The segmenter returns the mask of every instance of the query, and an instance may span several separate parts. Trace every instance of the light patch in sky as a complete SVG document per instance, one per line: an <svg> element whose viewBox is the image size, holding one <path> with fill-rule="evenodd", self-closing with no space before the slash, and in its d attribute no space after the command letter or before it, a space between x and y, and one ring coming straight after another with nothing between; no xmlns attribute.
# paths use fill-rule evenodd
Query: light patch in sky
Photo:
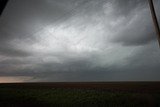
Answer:
<svg viewBox="0 0 160 107"><path fill-rule="evenodd" d="M11 83L24 82L29 80L33 78L32 77L22 76L2 76L4 77L0 77L0 83Z"/></svg>

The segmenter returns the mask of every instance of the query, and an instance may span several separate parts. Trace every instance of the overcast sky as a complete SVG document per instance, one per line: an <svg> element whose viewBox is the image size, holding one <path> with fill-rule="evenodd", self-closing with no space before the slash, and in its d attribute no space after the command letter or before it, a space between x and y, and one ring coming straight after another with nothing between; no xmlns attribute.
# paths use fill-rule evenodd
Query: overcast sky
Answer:
<svg viewBox="0 0 160 107"><path fill-rule="evenodd" d="M0 82L17 82L53 81L149 81L160 80L160 51L152 21L150 12L147 0L10 0L1 17L0 18ZM154 1L159 23L160 21L160 4L160 0L153 0Z"/></svg>

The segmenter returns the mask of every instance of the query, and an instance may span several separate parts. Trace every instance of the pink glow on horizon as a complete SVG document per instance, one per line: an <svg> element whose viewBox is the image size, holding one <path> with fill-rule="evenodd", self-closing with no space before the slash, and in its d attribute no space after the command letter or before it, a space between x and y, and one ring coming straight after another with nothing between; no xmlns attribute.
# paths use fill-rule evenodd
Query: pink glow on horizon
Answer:
<svg viewBox="0 0 160 107"><path fill-rule="evenodd" d="M31 79L33 77L21 76L3 76L5 77L0 77L0 83L14 83L21 82L25 82Z"/></svg>

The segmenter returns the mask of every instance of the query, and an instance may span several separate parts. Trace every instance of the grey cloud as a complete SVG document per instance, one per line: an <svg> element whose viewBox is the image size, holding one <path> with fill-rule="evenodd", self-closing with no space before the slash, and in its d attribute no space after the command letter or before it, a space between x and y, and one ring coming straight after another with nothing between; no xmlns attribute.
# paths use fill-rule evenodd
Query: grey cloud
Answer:
<svg viewBox="0 0 160 107"><path fill-rule="evenodd" d="M125 80L130 81L136 80L135 81L159 80L159 71L160 67L159 66L160 62L159 53L160 55L158 48L156 50L156 45L152 43L152 44L147 47L141 47L139 51L134 54L134 56L130 56L125 59L128 62L124 64L126 65L119 66L115 65L109 66L108 65L102 66L96 66L96 64L93 65L92 61L94 60L92 59L78 59L73 61L69 60L63 63L53 63L55 62L47 63L42 63L37 65L32 68L27 68L23 70L18 71L11 73L5 73L5 77L7 75L18 75L25 76L23 75L31 76L34 78L28 81L127 81ZM107 60L107 59L108 58L104 59Z"/></svg>
<svg viewBox="0 0 160 107"><path fill-rule="evenodd" d="M32 35L42 29L48 24L51 24L56 22L57 20L61 22L62 20L66 20L67 18L71 17L70 8L68 9L67 7L63 6L62 6L55 1L52 2L54 3L50 3L46 1L42 0L35 0L31 2L30 1L20 0L14 0L9 2L7 7L4 12L1 18L1 24L0 28L1 30L5 28L6 29L10 31L8 32L5 29L5 33L6 32L11 34L6 35L8 36L20 38L28 37L32 36ZM42 25L40 26L36 26L36 24ZM17 34L18 32L18 36ZM2 34L1 36L3 36ZM34 28L35 27L37 28Z"/></svg>
<svg viewBox="0 0 160 107"><path fill-rule="evenodd" d="M153 28L152 23L147 23L152 21L150 20L145 20L148 19L149 16L145 15L142 17L138 17L134 23L131 23L133 24L125 27L124 25L125 30L121 32L119 32L119 36L118 34L117 38L113 39L113 42L117 43L121 43L126 46L135 45L143 45L147 44L152 41L155 40L156 40L156 36Z"/></svg>
<svg viewBox="0 0 160 107"><path fill-rule="evenodd" d="M0 76L27 76L34 77L30 81L103 81L148 80L159 80L160 61L158 48L156 44L156 35L155 35L149 9L148 5L146 0L79 0L81 1L73 0L35 0L31 1L21 0L14 0L9 2L8 6L0 20L0 59ZM50 25L54 31L48 34L49 31L43 32L43 29ZM108 11L112 13L106 15L104 6L111 6ZM155 0L156 4L156 10L160 9L157 6L160 2ZM76 45L73 41L77 41L78 36L80 36L80 40ZM39 40L34 36L40 34L41 38ZM63 44L65 48L59 49L62 47L55 43ZM76 32L78 27L82 27L82 30ZM58 39L57 41L52 37L56 35ZM75 39L72 39L72 34ZM19 43L15 40L21 41ZM58 29L56 33L56 28Z"/></svg>
<svg viewBox="0 0 160 107"><path fill-rule="evenodd" d="M26 57L32 55L30 53L19 49L17 49L11 45L6 43L0 43L0 55L6 56L17 57Z"/></svg>
<svg viewBox="0 0 160 107"><path fill-rule="evenodd" d="M113 0L114 6L114 7L116 11L114 11L115 14L119 16L121 16L122 15L127 17L129 15L133 13L131 12L138 8L140 9L144 8L147 4L147 1L145 0L120 0L122 1L117 0Z"/></svg>
<svg viewBox="0 0 160 107"><path fill-rule="evenodd" d="M147 72L149 71L154 72L158 72L160 68L160 52L156 43L152 42L151 45L147 45L147 47L140 48L141 50L131 58L129 58L127 59L131 61L127 64L132 65L131 68L135 70L136 72L138 68L140 72Z"/></svg>
<svg viewBox="0 0 160 107"><path fill-rule="evenodd" d="M29 39L29 41L31 44L36 41L36 40L33 35L42 30L47 24L51 24L56 22L57 21L67 20L67 18L71 17L71 12L70 14L71 7L67 9L66 2L61 4L60 1L52 1L52 3L42 0L35 0L31 2L30 1L20 0L10 0L0 20L0 54L4 55L21 56L27 56L30 54L29 53L19 49L17 49L10 44L11 41L17 39L21 40L25 40ZM63 6L60 5L64 4L63 5Z"/></svg>
<svg viewBox="0 0 160 107"><path fill-rule="evenodd" d="M154 31L153 23L151 17L151 15L147 1L142 0L138 0L132 1L126 0L129 2L127 2L124 0L124 2L118 4L121 5L117 7L123 6L121 7L123 8L119 8L120 13L119 16L126 16L123 18L125 18L124 22L121 25L117 26L122 28L114 28L117 29L121 29L115 34L117 35L116 37L111 39L112 42L119 43L126 46L131 46L142 45L149 44L150 41L156 40L155 29ZM158 12L157 17L159 13ZM116 3L118 3L117 1ZM127 3L124 3L125 2ZM127 6L129 7L126 7Z"/></svg>

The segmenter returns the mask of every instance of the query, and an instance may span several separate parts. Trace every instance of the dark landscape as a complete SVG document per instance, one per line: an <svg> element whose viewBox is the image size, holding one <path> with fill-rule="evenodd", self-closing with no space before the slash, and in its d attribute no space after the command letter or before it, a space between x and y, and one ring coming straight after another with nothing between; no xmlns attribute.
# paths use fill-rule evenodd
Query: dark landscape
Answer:
<svg viewBox="0 0 160 107"><path fill-rule="evenodd" d="M127 107L160 107L160 82L50 82L42 82L40 83L4 83L0 84L0 107L74 107Z"/></svg>

